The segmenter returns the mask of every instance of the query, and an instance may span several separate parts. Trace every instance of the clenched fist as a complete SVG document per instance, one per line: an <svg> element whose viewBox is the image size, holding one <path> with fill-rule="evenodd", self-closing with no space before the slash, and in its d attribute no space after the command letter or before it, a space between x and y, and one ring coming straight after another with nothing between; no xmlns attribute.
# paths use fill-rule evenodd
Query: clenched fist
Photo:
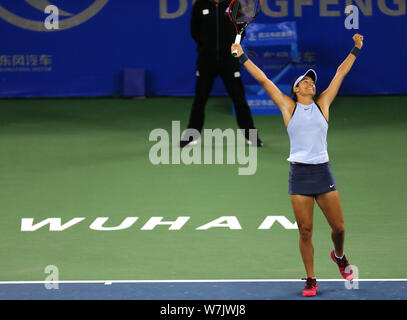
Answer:
<svg viewBox="0 0 407 320"><path fill-rule="evenodd" d="M244 53L242 48L240 44L232 44L231 49L231 53L236 50L237 50L237 56L236 54L235 58L238 58Z"/></svg>
<svg viewBox="0 0 407 320"><path fill-rule="evenodd" d="M360 49L362 48L363 44L363 36L359 34L355 34L353 37L354 43L355 41L355 46Z"/></svg>

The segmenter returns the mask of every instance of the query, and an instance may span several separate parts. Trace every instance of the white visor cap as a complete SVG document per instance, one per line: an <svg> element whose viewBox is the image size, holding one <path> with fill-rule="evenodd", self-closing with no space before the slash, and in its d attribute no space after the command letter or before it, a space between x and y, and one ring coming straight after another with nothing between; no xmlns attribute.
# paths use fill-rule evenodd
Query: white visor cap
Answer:
<svg viewBox="0 0 407 320"><path fill-rule="evenodd" d="M300 81L306 76L308 76L312 78L315 84L317 83L317 76L316 72L312 69L308 69L306 73L298 77L293 86L293 88L297 86Z"/></svg>

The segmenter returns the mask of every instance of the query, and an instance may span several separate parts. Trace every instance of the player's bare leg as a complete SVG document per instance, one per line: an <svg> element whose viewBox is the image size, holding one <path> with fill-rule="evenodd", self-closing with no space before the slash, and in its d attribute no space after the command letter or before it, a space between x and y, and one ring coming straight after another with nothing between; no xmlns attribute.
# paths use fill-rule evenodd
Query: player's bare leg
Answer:
<svg viewBox="0 0 407 320"><path fill-rule="evenodd" d="M313 225L313 221L314 199L312 196L298 195L290 195L292 205L299 230L300 235L299 244L300 251L304 265L306 270L307 276L309 278L315 277L314 270L314 249L312 241Z"/></svg>

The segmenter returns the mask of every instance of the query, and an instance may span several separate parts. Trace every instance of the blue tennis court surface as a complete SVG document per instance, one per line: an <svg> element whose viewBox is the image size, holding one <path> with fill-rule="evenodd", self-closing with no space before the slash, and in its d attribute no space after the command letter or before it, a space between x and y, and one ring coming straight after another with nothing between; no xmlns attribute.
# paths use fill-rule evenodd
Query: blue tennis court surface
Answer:
<svg viewBox="0 0 407 320"><path fill-rule="evenodd" d="M57 283L58 288L51 289L47 289L45 283L0 283L0 300L7 300L296 300L300 299L329 300L407 300L407 280L377 280L370 281L362 280L352 282L347 284L343 281L318 280L319 289L316 297L308 298L301 297L304 281L297 280L281 281L229 281L225 282L209 281L202 282L198 281L178 282L147 282L121 282L99 281L82 283L64 282Z"/></svg>

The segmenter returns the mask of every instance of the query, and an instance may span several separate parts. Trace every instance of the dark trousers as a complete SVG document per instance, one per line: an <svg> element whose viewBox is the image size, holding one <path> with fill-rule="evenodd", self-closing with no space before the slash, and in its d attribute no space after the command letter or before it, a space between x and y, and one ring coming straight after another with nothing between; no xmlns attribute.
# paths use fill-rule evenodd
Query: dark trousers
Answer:
<svg viewBox="0 0 407 320"><path fill-rule="evenodd" d="M248 129L254 129L254 125L251 112L246 100L243 84L240 74L240 65L238 60L232 57L220 60L203 57L199 57L197 61L197 69L195 95L190 116L188 128L192 128L201 132L204 124L205 114L205 106L210 95L215 80L219 75L222 79L225 87L235 106L236 115L238 126L242 129L246 129L245 132L247 138Z"/></svg>

